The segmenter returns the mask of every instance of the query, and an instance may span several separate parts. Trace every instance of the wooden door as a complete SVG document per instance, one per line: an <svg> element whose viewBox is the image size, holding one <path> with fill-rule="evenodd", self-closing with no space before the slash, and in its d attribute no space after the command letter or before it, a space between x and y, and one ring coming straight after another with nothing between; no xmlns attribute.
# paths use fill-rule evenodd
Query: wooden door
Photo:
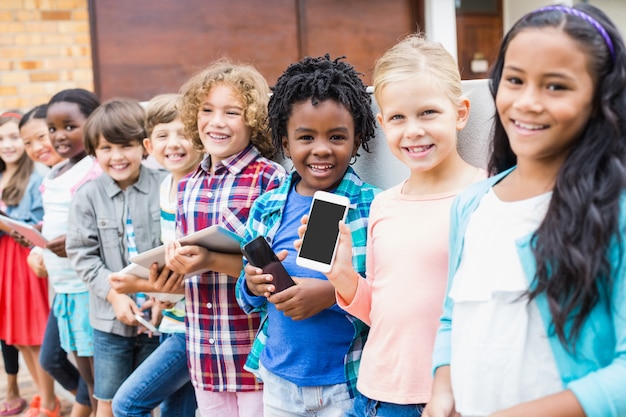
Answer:
<svg viewBox="0 0 626 417"><path fill-rule="evenodd" d="M502 0L461 0L456 14L457 30L457 43L459 67L463 79L479 79L488 77L488 72L495 60L503 33Z"/></svg>

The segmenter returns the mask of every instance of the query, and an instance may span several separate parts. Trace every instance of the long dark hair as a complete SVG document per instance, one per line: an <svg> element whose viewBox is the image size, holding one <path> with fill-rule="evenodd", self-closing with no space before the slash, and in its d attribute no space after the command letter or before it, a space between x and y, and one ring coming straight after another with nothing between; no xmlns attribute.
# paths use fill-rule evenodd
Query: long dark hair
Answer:
<svg viewBox="0 0 626 417"><path fill-rule="evenodd" d="M547 296L556 334L564 345L573 346L587 317L600 300L606 296L612 283L608 247L618 233L621 194L626 185L626 53L620 32L602 11L587 4L579 4L565 11L563 6L548 7L528 14L519 20L503 39L497 60L491 72L490 85L492 96L496 98L502 74L505 54L512 39L523 30L530 28L554 27L561 30L579 44L588 57L589 69L595 85L591 116L581 134L575 141L558 173L548 211L545 218L532 238L533 250L537 265L537 272L528 294L531 301L542 293ZM500 119L496 112L491 156L488 167L490 174L502 172L516 164L516 157L512 150Z"/></svg>

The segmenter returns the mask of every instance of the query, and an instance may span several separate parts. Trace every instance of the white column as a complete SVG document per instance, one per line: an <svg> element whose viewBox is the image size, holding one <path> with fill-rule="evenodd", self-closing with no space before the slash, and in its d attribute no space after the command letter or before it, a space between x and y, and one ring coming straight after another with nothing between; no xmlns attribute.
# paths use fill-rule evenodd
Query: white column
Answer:
<svg viewBox="0 0 626 417"><path fill-rule="evenodd" d="M455 0L425 0L425 26L424 31L428 40L441 43L458 62L457 45L456 20L456 15Z"/></svg>

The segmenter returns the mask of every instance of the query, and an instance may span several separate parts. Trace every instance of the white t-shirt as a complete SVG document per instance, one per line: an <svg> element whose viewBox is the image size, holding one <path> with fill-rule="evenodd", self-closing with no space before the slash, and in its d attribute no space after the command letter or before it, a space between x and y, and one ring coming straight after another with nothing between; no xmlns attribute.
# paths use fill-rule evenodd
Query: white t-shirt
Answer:
<svg viewBox="0 0 626 417"><path fill-rule="evenodd" d="M59 176L56 176L58 172L69 161L64 161L56 165L49 173L42 183L42 198L44 210L42 229L42 235L49 240L67 234L70 203L77 188L89 180L101 174L101 169L93 157L86 156L68 170ZM48 272L48 278L56 293L65 294L87 292L87 287L71 266L68 258L61 258L49 250L43 250L44 263Z"/></svg>
<svg viewBox="0 0 626 417"><path fill-rule="evenodd" d="M530 286L517 253L516 241L534 232L545 216L551 197L551 192L517 202L502 202L492 189L486 194L477 210L471 216L465 236L462 259L449 295L455 301L452 317L452 335L451 378L457 411L464 417L484 416L508 407L562 391L563 386L549 342L546 330L535 302L529 303L524 294Z"/></svg>

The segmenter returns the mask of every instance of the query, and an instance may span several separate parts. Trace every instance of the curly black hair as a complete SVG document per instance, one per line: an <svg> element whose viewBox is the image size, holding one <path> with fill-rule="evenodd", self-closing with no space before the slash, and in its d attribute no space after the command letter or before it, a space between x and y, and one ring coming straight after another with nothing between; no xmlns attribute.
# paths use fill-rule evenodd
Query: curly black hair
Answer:
<svg viewBox="0 0 626 417"><path fill-rule="evenodd" d="M311 57L306 57L299 61L290 65L278 79L268 105L268 124L271 131L273 144L276 149L282 149L282 138L287 137L287 126L294 104L309 100L314 106L323 101L334 100L344 105L352 115L355 127L355 137L360 138L360 145L365 151L370 152L368 143L375 135L375 120L371 107L371 97L358 72L348 62L340 61L346 57L339 57L333 60L327 55L315 58Z"/></svg>

